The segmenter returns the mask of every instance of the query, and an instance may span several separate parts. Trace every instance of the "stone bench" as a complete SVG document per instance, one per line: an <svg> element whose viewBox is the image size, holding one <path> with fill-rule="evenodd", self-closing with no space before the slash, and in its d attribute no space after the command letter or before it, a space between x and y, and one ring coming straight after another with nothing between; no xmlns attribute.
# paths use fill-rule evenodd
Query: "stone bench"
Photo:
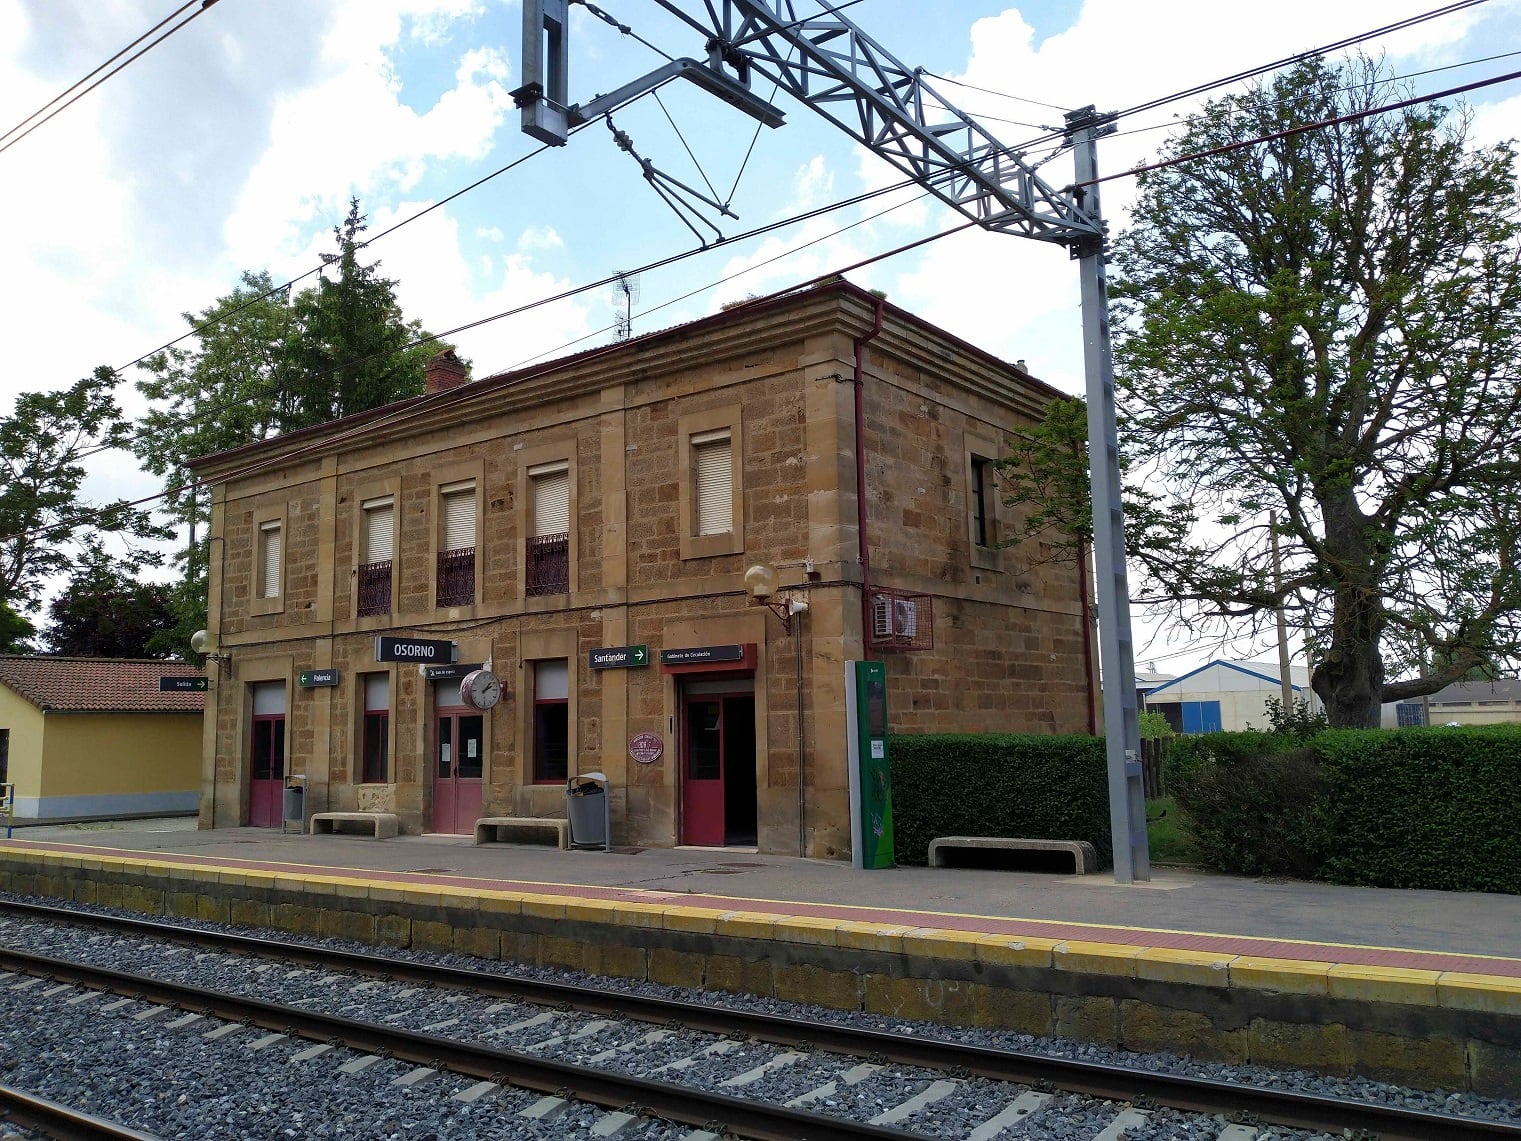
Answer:
<svg viewBox="0 0 1521 1141"><path fill-rule="evenodd" d="M538 818L492 817L478 819L475 824L474 843L478 845L494 842L506 842L501 833L512 830L554 830L559 849L569 848L568 820L563 818Z"/></svg>
<svg viewBox="0 0 1521 1141"><path fill-rule="evenodd" d="M395 813L373 812L322 812L313 814L310 818L310 830L313 835L345 833L362 828L371 830L375 839L395 838L399 831L398 817Z"/></svg>
<svg viewBox="0 0 1521 1141"><path fill-rule="evenodd" d="M929 844L928 861L930 867L966 866L987 867L1002 867L1012 870L1044 870L1050 863L1050 853L1058 859L1071 856L1073 874L1082 875L1099 871L1098 855L1091 843L1083 841L994 837L957 836L936 838ZM956 853L969 854L958 861ZM1027 866L1021 868L1022 859Z"/></svg>

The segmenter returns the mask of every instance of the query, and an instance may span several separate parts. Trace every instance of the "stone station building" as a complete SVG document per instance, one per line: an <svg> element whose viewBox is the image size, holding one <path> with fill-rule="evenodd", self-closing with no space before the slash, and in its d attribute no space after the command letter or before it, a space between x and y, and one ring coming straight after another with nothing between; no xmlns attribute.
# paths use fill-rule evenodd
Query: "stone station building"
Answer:
<svg viewBox="0 0 1521 1141"><path fill-rule="evenodd" d="M405 832L470 833L478 816L564 817L566 778L597 770L609 778L613 842L637 846L729 845L839 859L849 856L844 663L867 656L885 662L891 731L1092 731L1096 658L1079 570L1000 543L1010 524L993 479L1006 436L1037 420L1056 390L860 289L843 282L741 305L701 321L473 383L449 353L430 364L427 395L197 461L196 473L213 484L207 709L200 825L279 825L279 788L291 773L305 777L305 811L395 811ZM459 665L451 669L377 660L377 635L454 641ZM488 709L466 704L460 677L475 665L501 680L501 701ZM769 607L752 597L758 564L775 572Z"/></svg>

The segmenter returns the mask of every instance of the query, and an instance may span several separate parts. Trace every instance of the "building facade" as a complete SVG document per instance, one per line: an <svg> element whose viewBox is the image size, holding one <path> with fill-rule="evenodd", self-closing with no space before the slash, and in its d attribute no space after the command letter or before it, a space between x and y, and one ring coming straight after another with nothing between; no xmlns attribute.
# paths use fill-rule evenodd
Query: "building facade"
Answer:
<svg viewBox="0 0 1521 1141"><path fill-rule="evenodd" d="M1282 682L1277 663L1214 661L1147 689L1144 708L1161 713L1175 733L1229 732L1269 728L1268 700L1282 701ZM1304 700L1310 713L1322 712L1322 704L1309 685L1309 670L1302 666L1291 666L1291 680L1294 702Z"/></svg>
<svg viewBox="0 0 1521 1141"><path fill-rule="evenodd" d="M202 768L203 692L161 690L161 677L191 684L201 678L200 670L182 663L148 660L0 655L0 784L12 784L16 818L46 820L194 813L197 809Z"/></svg>
<svg viewBox="0 0 1521 1141"><path fill-rule="evenodd" d="M430 366L428 395L196 462L197 474L213 483L209 632L213 646L201 805L202 827L277 823L277 789L292 773L305 777L305 809L396 811L406 832L470 833L478 816L565 816L567 778L596 770L609 780L614 841L623 845L749 845L771 853L848 856L845 662L869 656L885 662L891 730L1089 732L1094 722L1094 645L1078 569L1002 543L1012 521L997 492L993 462L1057 393L1024 373L843 282L735 308L698 322L540 366L469 383L446 355ZM377 660L377 636L454 641L454 666ZM460 683L476 666L500 680L502 699L488 709L469 704Z"/></svg>

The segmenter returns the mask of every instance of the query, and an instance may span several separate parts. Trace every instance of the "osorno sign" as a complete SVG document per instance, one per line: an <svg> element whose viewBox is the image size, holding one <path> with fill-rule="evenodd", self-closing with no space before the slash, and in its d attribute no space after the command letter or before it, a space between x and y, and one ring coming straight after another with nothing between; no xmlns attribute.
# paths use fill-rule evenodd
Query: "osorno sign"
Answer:
<svg viewBox="0 0 1521 1141"><path fill-rule="evenodd" d="M456 646L453 641L406 638L391 636L377 636L375 643L375 661L435 663L451 663L455 660Z"/></svg>

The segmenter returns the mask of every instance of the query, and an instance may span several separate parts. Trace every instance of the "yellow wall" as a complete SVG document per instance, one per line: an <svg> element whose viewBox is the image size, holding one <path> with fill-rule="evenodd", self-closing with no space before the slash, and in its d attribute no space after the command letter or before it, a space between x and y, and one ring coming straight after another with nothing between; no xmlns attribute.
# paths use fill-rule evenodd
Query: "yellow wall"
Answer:
<svg viewBox="0 0 1521 1141"><path fill-rule="evenodd" d="M0 686L0 728L10 729L8 781L16 786L15 795L34 797L40 795L44 720L41 711L5 686Z"/></svg>
<svg viewBox="0 0 1521 1141"><path fill-rule="evenodd" d="M200 790L202 719L201 712L168 714L113 714L55 713L48 715L41 795L49 797Z"/></svg>

